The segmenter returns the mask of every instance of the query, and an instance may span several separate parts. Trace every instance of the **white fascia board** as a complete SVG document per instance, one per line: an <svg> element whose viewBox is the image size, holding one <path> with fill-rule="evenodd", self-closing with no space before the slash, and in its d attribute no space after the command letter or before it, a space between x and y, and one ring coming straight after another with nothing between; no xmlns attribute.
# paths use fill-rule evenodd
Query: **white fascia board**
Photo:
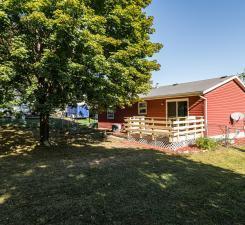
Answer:
<svg viewBox="0 0 245 225"><path fill-rule="evenodd" d="M139 99L144 100L151 100L162 99L175 98L179 97L177 98L181 98L193 96L199 96L199 95L203 93L201 92L189 92L191 93L179 94L181 93L177 94L169 95L164 95L152 97L142 97Z"/></svg>
<svg viewBox="0 0 245 225"><path fill-rule="evenodd" d="M217 88L231 81L236 79L245 90L245 86L238 76L234 76L230 77L231 78L225 80L222 82L221 82L214 86L210 88L203 91L203 94L207 94L208 92L212 91Z"/></svg>
<svg viewBox="0 0 245 225"><path fill-rule="evenodd" d="M235 79L237 79L237 80L241 85L244 89L245 91L245 85L243 81L242 81L237 75Z"/></svg>

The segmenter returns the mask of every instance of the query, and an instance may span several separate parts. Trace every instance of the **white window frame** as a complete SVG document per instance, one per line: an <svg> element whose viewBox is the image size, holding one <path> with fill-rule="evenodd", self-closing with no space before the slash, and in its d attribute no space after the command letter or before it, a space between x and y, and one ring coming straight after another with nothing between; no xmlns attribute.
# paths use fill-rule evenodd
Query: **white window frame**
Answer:
<svg viewBox="0 0 245 225"><path fill-rule="evenodd" d="M113 110L109 109L107 109L107 119L110 120L114 120L115 118L115 112Z"/></svg>
<svg viewBox="0 0 245 225"><path fill-rule="evenodd" d="M145 101L141 102L138 102L138 115L147 115L147 102ZM141 103L145 103L145 106L144 107L140 107L140 104L143 104ZM142 108L143 109L145 109L145 113L141 113Z"/></svg>
<svg viewBox="0 0 245 225"><path fill-rule="evenodd" d="M185 98L181 99L167 99L166 102L166 118L168 118L168 102L176 102L177 105L177 102L181 102L186 101L187 103L187 117L189 117L189 98ZM178 114L178 107L176 107L176 115L179 115ZM177 116L175 116L177 117L179 116Z"/></svg>

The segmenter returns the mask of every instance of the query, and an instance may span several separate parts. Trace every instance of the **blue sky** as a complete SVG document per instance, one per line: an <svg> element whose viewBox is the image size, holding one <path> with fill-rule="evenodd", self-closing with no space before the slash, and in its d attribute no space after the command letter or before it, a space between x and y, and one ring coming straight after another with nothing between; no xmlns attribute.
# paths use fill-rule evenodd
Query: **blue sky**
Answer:
<svg viewBox="0 0 245 225"><path fill-rule="evenodd" d="M154 25L156 32L152 37L153 42L160 42L164 44L164 48L159 53L154 56L161 65L161 70L153 73L153 79L154 83L167 84L184 82L189 81L210 78L225 75L230 75L239 73L244 71L245 65L245 0L153 0L151 5L147 9L147 14L155 17Z"/></svg>

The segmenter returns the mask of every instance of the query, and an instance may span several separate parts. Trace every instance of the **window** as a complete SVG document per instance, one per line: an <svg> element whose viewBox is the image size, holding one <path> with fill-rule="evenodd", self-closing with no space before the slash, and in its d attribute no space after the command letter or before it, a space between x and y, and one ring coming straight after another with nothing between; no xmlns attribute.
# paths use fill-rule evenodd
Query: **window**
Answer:
<svg viewBox="0 0 245 225"><path fill-rule="evenodd" d="M187 101L179 101L178 103L177 101L178 109L178 117L184 117L188 116L188 106Z"/></svg>
<svg viewBox="0 0 245 225"><path fill-rule="evenodd" d="M180 99L178 100L167 100L167 116L170 117L184 117L188 116L188 100Z"/></svg>
<svg viewBox="0 0 245 225"><path fill-rule="evenodd" d="M138 114L141 115L146 115L147 113L147 102L139 102L138 105Z"/></svg>
<svg viewBox="0 0 245 225"><path fill-rule="evenodd" d="M107 119L113 120L114 118L114 111L110 109L108 109L107 112Z"/></svg>
<svg viewBox="0 0 245 225"><path fill-rule="evenodd" d="M176 110L176 106L177 108L176 102L168 102L167 104L168 114L168 118L171 117L177 117Z"/></svg>

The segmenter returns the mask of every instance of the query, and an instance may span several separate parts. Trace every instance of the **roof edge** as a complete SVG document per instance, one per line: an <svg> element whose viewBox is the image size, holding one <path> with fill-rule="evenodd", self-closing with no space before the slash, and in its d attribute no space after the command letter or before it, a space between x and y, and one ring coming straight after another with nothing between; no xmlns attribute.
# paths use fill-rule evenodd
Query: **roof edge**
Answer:
<svg viewBox="0 0 245 225"><path fill-rule="evenodd" d="M153 100L165 98L171 98L180 97L195 96L199 96L199 95L203 93L201 92L188 92L186 93L180 93L169 95L162 95L151 97L142 97L139 99L146 100Z"/></svg>
<svg viewBox="0 0 245 225"><path fill-rule="evenodd" d="M245 86L244 84L240 79L238 76L233 76L215 85L214 86L203 91L202 94L206 94L212 91L225 84L231 81L236 79L245 90Z"/></svg>

